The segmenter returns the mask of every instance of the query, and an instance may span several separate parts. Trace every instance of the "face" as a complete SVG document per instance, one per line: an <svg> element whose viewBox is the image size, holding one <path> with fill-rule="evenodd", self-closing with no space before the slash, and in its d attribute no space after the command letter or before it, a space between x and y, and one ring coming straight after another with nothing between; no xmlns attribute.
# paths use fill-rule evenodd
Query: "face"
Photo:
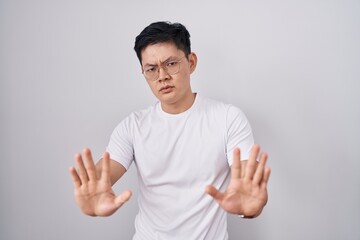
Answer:
<svg viewBox="0 0 360 240"><path fill-rule="evenodd" d="M176 109L184 111L191 106L194 96L191 89L190 82L190 76L196 67L197 59L196 55L192 52L187 59L182 50L178 49L174 43L168 42L166 43L160 43L147 46L142 52L142 71L155 68L159 70L158 78L150 79L146 77L146 79L153 93L161 103L163 110L170 112L176 112ZM168 66L179 61L179 71L176 73L171 75L163 69ZM191 102L189 107L189 103Z"/></svg>

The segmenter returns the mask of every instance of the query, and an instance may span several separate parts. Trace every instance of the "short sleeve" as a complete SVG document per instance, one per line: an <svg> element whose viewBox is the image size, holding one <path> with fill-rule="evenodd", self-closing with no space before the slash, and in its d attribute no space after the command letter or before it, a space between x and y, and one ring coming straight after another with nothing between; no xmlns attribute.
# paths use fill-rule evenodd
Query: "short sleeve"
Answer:
<svg viewBox="0 0 360 240"><path fill-rule="evenodd" d="M110 140L106 150L110 155L110 158L120 163L127 169L129 168L134 158L133 143L131 133L131 121L130 116L121 122L114 130L110 138Z"/></svg>
<svg viewBox="0 0 360 240"><path fill-rule="evenodd" d="M246 160L249 158L252 146L254 145L254 140L253 135L250 124L244 113L238 108L234 106L230 105L227 112L227 116L226 120L227 126L227 142L226 149L228 162L231 167L233 160L233 151L237 146L241 152L241 160Z"/></svg>

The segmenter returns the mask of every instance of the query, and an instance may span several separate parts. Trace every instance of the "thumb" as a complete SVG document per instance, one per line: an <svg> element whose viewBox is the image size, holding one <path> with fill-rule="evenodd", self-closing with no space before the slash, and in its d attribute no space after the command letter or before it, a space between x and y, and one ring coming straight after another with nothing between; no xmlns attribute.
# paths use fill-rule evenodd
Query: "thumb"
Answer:
<svg viewBox="0 0 360 240"><path fill-rule="evenodd" d="M129 190L125 190L127 191L122 192L120 195L115 198L115 204L119 207L120 207L131 198L132 194L133 193Z"/></svg>
<svg viewBox="0 0 360 240"><path fill-rule="evenodd" d="M219 191L213 186L212 185L208 185L205 190L206 194L207 193L211 196L217 201L221 201L224 197L224 193L222 193Z"/></svg>

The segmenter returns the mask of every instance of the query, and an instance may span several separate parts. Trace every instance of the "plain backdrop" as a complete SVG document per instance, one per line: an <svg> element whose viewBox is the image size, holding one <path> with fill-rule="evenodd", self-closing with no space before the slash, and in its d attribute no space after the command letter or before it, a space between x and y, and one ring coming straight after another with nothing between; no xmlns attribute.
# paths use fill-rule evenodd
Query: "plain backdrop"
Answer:
<svg viewBox="0 0 360 240"><path fill-rule="evenodd" d="M134 165L115 187L117 194L129 187L135 194L126 205L112 216L105 218L94 218L83 215L74 202L72 185L68 169L74 164L73 155L90 146L95 157L100 158L116 125L131 112L154 104L156 100L152 95L140 71L140 66L133 49L134 39L143 28L152 22L162 20L183 23L191 33L192 50L197 53L199 61L196 72L192 76L193 90L203 95L236 105L246 113L252 125L256 141L270 156L268 163L272 169L269 190L270 199L262 215L255 220L245 220L229 215L229 239L282 240L324 239L329 240L360 239L360 55L360 2L356 0L304 0L201 1L73 0L0 0L0 107L1 113L0 136L0 239L11 240L131 239L134 232L134 219L137 212L137 190L136 169Z"/></svg>

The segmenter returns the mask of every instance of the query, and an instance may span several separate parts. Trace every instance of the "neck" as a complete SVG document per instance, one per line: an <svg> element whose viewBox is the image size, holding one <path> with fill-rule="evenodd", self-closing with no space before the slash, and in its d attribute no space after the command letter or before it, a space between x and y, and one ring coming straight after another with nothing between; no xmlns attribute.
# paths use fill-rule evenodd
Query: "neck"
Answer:
<svg viewBox="0 0 360 240"><path fill-rule="evenodd" d="M189 94L183 98L180 102L172 103L166 103L162 102L161 105L162 108L164 112L171 114L178 114L184 112L190 108L193 104L195 100L196 94L196 93L189 92L191 93Z"/></svg>

